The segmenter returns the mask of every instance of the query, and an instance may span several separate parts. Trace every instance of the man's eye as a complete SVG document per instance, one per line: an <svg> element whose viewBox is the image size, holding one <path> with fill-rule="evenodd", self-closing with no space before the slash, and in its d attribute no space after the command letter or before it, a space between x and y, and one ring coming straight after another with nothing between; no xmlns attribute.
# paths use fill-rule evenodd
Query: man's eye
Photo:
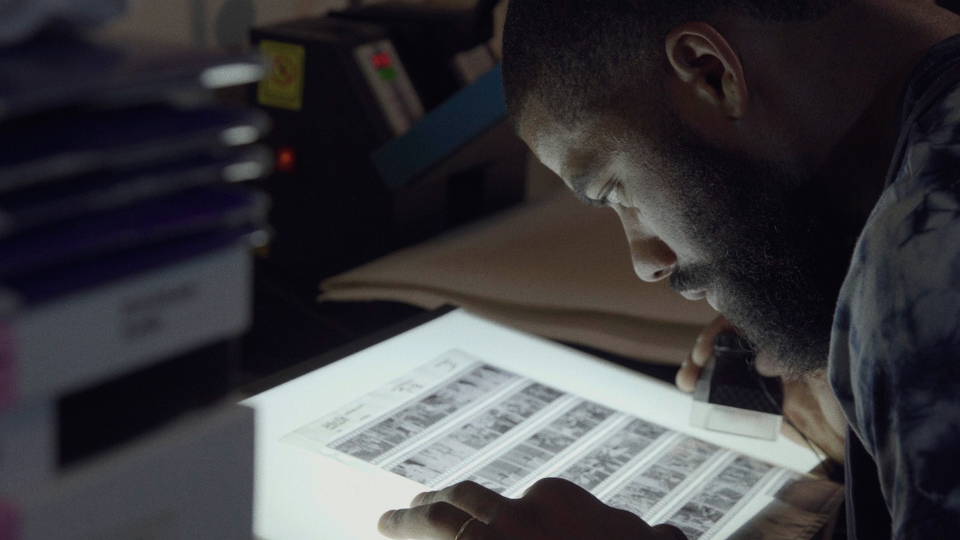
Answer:
<svg viewBox="0 0 960 540"><path fill-rule="evenodd" d="M620 195L621 182L617 179L612 179L604 189L600 199L604 205L617 204L621 204Z"/></svg>

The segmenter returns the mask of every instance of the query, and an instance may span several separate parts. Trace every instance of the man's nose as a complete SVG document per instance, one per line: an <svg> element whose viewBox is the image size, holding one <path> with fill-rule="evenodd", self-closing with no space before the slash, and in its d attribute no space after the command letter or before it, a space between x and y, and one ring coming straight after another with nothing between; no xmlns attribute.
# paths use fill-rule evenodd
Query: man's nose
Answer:
<svg viewBox="0 0 960 540"><path fill-rule="evenodd" d="M642 239L630 239L631 255L635 272L643 281L654 282L666 278L671 274L676 263L676 257L674 253L666 244L656 237L647 237Z"/></svg>
<svg viewBox="0 0 960 540"><path fill-rule="evenodd" d="M669 276L677 262L676 255L669 246L658 237L647 230L632 210L619 208L617 212L624 227L629 243L634 270L640 279L649 282L659 281Z"/></svg>

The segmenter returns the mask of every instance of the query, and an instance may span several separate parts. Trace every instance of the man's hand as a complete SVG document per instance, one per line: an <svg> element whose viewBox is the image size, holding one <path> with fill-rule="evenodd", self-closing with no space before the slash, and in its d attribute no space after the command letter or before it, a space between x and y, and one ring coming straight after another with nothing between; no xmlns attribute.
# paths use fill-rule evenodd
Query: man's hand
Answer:
<svg viewBox="0 0 960 540"><path fill-rule="evenodd" d="M696 383L705 364L714 353L714 340L717 335L726 332L734 332L735 328L725 317L719 316L704 329L698 337L690 356L687 360L683 362L676 376L676 384L683 392L692 393L695 389Z"/></svg>
<svg viewBox="0 0 960 540"><path fill-rule="evenodd" d="M685 535L676 528L668 525L650 527L634 514L607 506L587 491L568 481L555 478L539 480L520 499L509 499L473 482L462 482L436 492L423 493L414 498L409 509L394 510L386 513L380 518L379 529L384 536L397 539L442 540L686 540Z"/></svg>
<svg viewBox="0 0 960 540"><path fill-rule="evenodd" d="M783 380L784 402L784 415L790 422L784 422L782 429L784 435L800 444L805 444L803 437L791 424L797 428L830 457L835 461L842 464L844 460L844 452L846 423L839 405L830 388L825 374L818 373L808 375L798 380ZM719 333L735 331L734 327L725 317L720 316L704 329L699 336L689 359L682 364L676 378L677 387L687 393L692 393L704 365L714 353L713 346L714 339Z"/></svg>
<svg viewBox="0 0 960 540"><path fill-rule="evenodd" d="M784 422L782 429L784 435L803 445L803 434L833 460L840 464L844 464L846 421L839 404L823 372L806 376L800 380L784 381L783 385L784 397L784 414L791 424Z"/></svg>

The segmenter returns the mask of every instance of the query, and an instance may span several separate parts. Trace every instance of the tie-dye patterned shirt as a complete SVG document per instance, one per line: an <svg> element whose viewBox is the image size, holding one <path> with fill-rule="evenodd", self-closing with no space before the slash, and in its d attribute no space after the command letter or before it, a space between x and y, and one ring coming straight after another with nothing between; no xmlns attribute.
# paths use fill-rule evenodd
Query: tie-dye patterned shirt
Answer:
<svg viewBox="0 0 960 540"><path fill-rule="evenodd" d="M932 48L914 71L904 95L902 128L907 134L901 161L895 158L888 184L859 238L840 296L835 317L830 360L831 382L852 428L875 461L894 539L960 539L960 87L957 67L960 63L960 40L956 36ZM951 71L955 77L949 85L936 79ZM934 99L929 99L931 90L939 88ZM915 122L909 117L920 109Z"/></svg>

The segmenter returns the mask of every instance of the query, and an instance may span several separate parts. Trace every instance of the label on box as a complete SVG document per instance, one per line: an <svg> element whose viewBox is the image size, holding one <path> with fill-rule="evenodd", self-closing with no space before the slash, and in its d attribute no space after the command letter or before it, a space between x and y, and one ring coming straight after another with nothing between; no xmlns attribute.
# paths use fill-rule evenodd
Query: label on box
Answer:
<svg viewBox="0 0 960 540"><path fill-rule="evenodd" d="M240 243L230 247L33 307L18 315L16 322L16 403L42 398L90 385L219 340L240 335L249 325L251 308L252 261L248 246Z"/></svg>
<svg viewBox="0 0 960 540"><path fill-rule="evenodd" d="M20 529L19 514L13 502L0 497L0 540L15 540L19 538Z"/></svg>
<svg viewBox="0 0 960 540"><path fill-rule="evenodd" d="M260 81L258 88L258 103L264 105L298 111L302 109L302 99L304 83L305 55L305 47L298 45L268 40L262 40L259 44L260 50L271 59L272 67L268 77Z"/></svg>
<svg viewBox="0 0 960 540"><path fill-rule="evenodd" d="M13 329L7 321L0 320L0 411L11 408L16 398L16 349L15 351L16 342Z"/></svg>
<svg viewBox="0 0 960 540"><path fill-rule="evenodd" d="M382 40L357 47L354 52L355 58L366 79L369 86L394 134L398 136L403 134L424 115L424 108L391 41Z"/></svg>

